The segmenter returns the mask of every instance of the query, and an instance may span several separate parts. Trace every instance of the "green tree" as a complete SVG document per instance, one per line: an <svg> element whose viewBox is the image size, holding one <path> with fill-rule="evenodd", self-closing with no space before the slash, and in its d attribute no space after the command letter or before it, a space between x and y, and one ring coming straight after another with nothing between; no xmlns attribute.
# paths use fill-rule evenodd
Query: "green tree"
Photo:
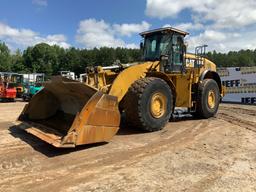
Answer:
<svg viewBox="0 0 256 192"><path fill-rule="evenodd" d="M65 70L69 70L75 72L76 74L80 74L82 70L84 74L84 72L85 68L84 70L83 67L81 63L80 52L79 50L73 47L71 48L69 48L66 53L65 58L65 66L62 66L61 69Z"/></svg>
<svg viewBox="0 0 256 192"><path fill-rule="evenodd" d="M24 66L23 56L22 58L22 53L18 48L15 53L11 55L11 71L20 73L24 73L29 72L25 65Z"/></svg>
<svg viewBox="0 0 256 192"><path fill-rule="evenodd" d="M59 60L58 62L58 57L56 49L56 47L48 45L49 44L43 43L39 43L41 44L38 44L33 47L28 47L26 51L25 50L23 56L25 64L29 69L31 72L44 73L48 76L52 75L58 68Z"/></svg>
<svg viewBox="0 0 256 192"><path fill-rule="evenodd" d="M77 49L73 47L68 49L62 48L56 45L51 46L45 43L41 43L31 47L29 47L22 52L18 49L15 53L11 53L6 43L0 42L0 71L10 71L22 73L25 72L39 72L46 73L47 76L58 74L59 71L74 71L78 75L85 72L85 68L88 66L108 66L113 64L116 60L120 60L123 63L127 63L139 61L142 59L141 54L142 56L141 50L137 49L117 48L110 48L106 47L90 49ZM219 67L231 67L252 66L256 66L256 49L254 50L249 50L231 51L227 53L221 53L214 51L207 53L207 57Z"/></svg>
<svg viewBox="0 0 256 192"><path fill-rule="evenodd" d="M8 47L5 43L1 42L0 43L0 71L10 71L11 69L11 58L10 51Z"/></svg>

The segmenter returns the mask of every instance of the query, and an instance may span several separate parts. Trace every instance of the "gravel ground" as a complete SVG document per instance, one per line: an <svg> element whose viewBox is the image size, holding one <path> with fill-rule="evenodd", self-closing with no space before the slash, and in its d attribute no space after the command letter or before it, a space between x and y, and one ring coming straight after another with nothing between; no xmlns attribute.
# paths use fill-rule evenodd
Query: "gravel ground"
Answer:
<svg viewBox="0 0 256 192"><path fill-rule="evenodd" d="M112 141L106 144L83 146L73 149L57 149L30 135L14 126L14 122L24 106L23 101L15 103L0 103L0 191L6 192L11 191L65 191L69 192L100 191L196 191L256 191L256 106L252 106L228 104L222 104L216 117L203 120L196 120L189 117L178 117L170 122L162 131L151 133L138 132L130 127L122 127Z"/></svg>

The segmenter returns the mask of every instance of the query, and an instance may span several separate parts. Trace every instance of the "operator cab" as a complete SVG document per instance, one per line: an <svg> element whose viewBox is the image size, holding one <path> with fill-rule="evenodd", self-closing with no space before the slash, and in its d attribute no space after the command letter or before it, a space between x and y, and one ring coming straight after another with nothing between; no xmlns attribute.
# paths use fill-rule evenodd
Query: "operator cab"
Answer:
<svg viewBox="0 0 256 192"><path fill-rule="evenodd" d="M179 72L183 71L185 64L185 59L186 47L184 43L184 37L189 34L189 33L170 27L165 27L167 28L162 28L154 30L147 31L139 34L144 38L144 44L145 45L141 44L141 48L143 49L143 57L144 61L160 61L161 63L161 70L167 73L170 72Z"/></svg>

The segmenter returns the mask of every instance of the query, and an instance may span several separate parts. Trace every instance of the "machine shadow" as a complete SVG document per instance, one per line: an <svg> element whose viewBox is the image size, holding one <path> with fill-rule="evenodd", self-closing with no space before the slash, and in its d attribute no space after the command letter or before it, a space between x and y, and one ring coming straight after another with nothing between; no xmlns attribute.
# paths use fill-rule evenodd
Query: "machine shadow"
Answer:
<svg viewBox="0 0 256 192"><path fill-rule="evenodd" d="M178 114L173 115L170 119L169 122L176 122L189 121L197 120L201 119L190 114Z"/></svg>
<svg viewBox="0 0 256 192"><path fill-rule="evenodd" d="M92 144L90 144L78 146L74 148L57 148L49 144L19 128L18 125L13 125L13 124L9 126L9 128L10 134L14 137L20 139L29 145L35 150L50 158L53 157L63 155L70 153L79 151L103 146L107 144L109 142L104 142ZM148 132L140 130L140 129L133 128L130 124L125 121L125 117L123 116L122 116L119 130L116 135L126 135L143 134L147 134ZM197 120L196 118L191 115L187 114L175 114L177 115L173 115L169 122L175 122L193 120Z"/></svg>
<svg viewBox="0 0 256 192"><path fill-rule="evenodd" d="M120 127L117 133L117 135L127 135L142 134L146 133L146 131L141 130L137 128L134 128L130 123L126 121L125 116L122 116L121 119Z"/></svg>
<svg viewBox="0 0 256 192"><path fill-rule="evenodd" d="M52 157L63 155L74 152L91 148L102 146L108 143L106 142L97 143L93 144L89 144L75 147L76 148L57 148L49 144L30 134L23 130L19 129L20 128L16 125L14 125L9 127L10 134L14 137L20 139L29 145L35 150L41 153L46 156L51 158Z"/></svg>
<svg viewBox="0 0 256 192"><path fill-rule="evenodd" d="M122 115L120 126L120 128L117 134L118 135L126 135L141 134L145 134L149 132L145 131L135 128L125 120L125 115ZM174 114L173 114L169 120L169 122L179 122L193 120L198 120L201 118L198 118L188 113L184 113L184 111L182 111L176 110Z"/></svg>

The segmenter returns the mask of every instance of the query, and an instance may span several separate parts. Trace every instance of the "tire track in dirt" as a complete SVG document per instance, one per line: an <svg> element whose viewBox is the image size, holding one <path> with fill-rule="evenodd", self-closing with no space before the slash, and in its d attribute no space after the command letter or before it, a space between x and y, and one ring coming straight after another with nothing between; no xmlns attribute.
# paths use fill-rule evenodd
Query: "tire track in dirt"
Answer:
<svg viewBox="0 0 256 192"><path fill-rule="evenodd" d="M69 187L76 183L88 182L92 180L96 180L105 173L110 172L115 172L125 167L130 167L135 164L136 164L146 157L155 155L164 151L168 148L168 150L172 150L176 149L193 142L195 137L197 136L196 132L191 132L190 127L176 135L168 139L164 139L153 143L143 147L126 151L115 152L111 154L108 154L108 156L99 160L95 165L88 167L80 164L78 167L91 172L91 174L77 176L76 172L70 176L74 179L69 183L65 182L66 186L63 187L64 180L58 181L59 184L55 183L48 188L55 187L64 189ZM207 123L204 122L199 124L197 127L198 133L202 134L207 132L209 129L205 129L205 131L200 130L200 128L204 128Z"/></svg>
<svg viewBox="0 0 256 192"><path fill-rule="evenodd" d="M146 155L142 158L134 159L137 160L133 163L129 163L130 162L129 160L128 164L121 162L121 164L120 169L115 169L117 167L112 167L112 170L106 169L103 171L112 173L121 172L126 172L121 170L119 170L125 167L127 168L138 167L138 162L143 161L153 156L158 156L164 152L168 151L168 153L173 153L174 157L176 152L174 151L179 151L181 152L189 148L188 146L194 145L192 144L196 142L194 141L200 139L207 137L208 133L214 131L218 132L218 129L222 128L220 126L217 130L216 127L224 123L221 119L221 122L216 122L216 119L210 119L209 122L203 121L199 122L198 126L197 126L191 130L199 129L197 130L200 132L195 133L194 137L195 136L191 142L182 140L179 139L176 144L176 142L171 143L155 153L151 151L148 152L149 155ZM211 184L209 183L213 182L219 178L223 173L221 169L217 169L219 170L214 171L214 173L210 173L207 177L202 179L199 183L194 183L197 185L194 187L189 189L188 191L203 191L201 190L195 190L204 188L204 185ZM91 191L90 185L86 184L91 181L84 181L82 180L77 183L84 183L84 186L83 184L73 188L69 191L76 191L76 189L79 189L78 191L84 191L82 190L87 188L88 186ZM104 180L108 180L111 178L107 176L106 177L102 176L104 177L95 178L93 179L95 180L90 182L96 184L92 184L97 186L97 181L102 182L104 182ZM95 189L99 189L99 191L104 191L104 184L99 184L100 187ZM193 135L193 131L191 131L190 135L186 134L185 133L184 137L188 137L192 135ZM202 154L202 149L198 149L197 146L194 150L198 152L200 151ZM209 126L209 130L208 128L202 131L203 127L205 126ZM125 177L129 179L130 172L127 177ZM117 189L112 191L118 191L118 186ZM69 185L65 187L69 189ZM205 156L209 156L206 153ZM97 174L101 175L101 172ZM161 176L159 175L159 180ZM118 174L114 174L117 175L118 177ZM229 159L229 157L226 158ZM80 189L82 186L81 190Z"/></svg>
<svg viewBox="0 0 256 192"><path fill-rule="evenodd" d="M62 159L66 157L57 157L56 159L49 162L51 164L46 167L42 167L39 171L41 175L37 173L31 172L27 172L25 177L23 172L21 176L19 173L14 175L10 175L8 180L0 181L0 185L5 185L9 184L22 187L27 185L31 187L28 188L34 188L35 186L29 183L30 179L40 178L40 176L42 180L49 178L55 177L56 180L47 182L47 186L50 188L61 188L63 184L71 186L75 182L81 182L85 180L89 180L94 179L94 175L100 174L104 173L108 171L113 171L121 168L124 166L130 166L136 163L145 157L153 155L165 150L168 148L174 148L180 147L187 144L191 142L199 135L206 133L210 129L206 128L209 123L208 120L198 121L189 124L191 125L186 127L181 127L181 130L178 129L176 134L170 137L171 129L166 132L159 132L152 134L152 137L161 134L158 140L141 147L134 148L129 150L125 150L113 151L106 154L90 155L86 158L82 158L78 155L75 161L72 161L70 158ZM63 171L63 165L67 164L68 166L68 161L72 162L72 172ZM81 175L80 170L86 170L86 173ZM170 123L169 126L181 124L179 123ZM63 161L63 163L59 164L55 160ZM60 172L63 174L56 175L54 174ZM145 134L144 137L150 137ZM99 148L99 150L105 150L100 148ZM34 189L37 190L39 186ZM41 176L45 174L45 177ZM17 178L19 181L17 184ZM121 140L117 142L122 142ZM97 153L97 149L95 152Z"/></svg>
<svg viewBox="0 0 256 192"><path fill-rule="evenodd" d="M219 110L219 111L216 118L221 119L232 124L239 125L237 126L243 127L251 131L252 131L256 132L256 123L254 122L256 119L256 113L255 115L256 110L238 108L234 107L226 107L222 106ZM248 112L250 116L251 117L246 119L242 117L245 115L247 115ZM242 112L243 114L242 116L241 114Z"/></svg>
<svg viewBox="0 0 256 192"><path fill-rule="evenodd" d="M2 134L13 134L11 139L2 143L0 151L0 163L0 170L3 177L0 181L0 190L8 191L61 191L73 186L90 181L96 184L99 179L104 179L104 175L108 176L123 168L135 166L139 162L151 156L157 156L163 152L168 151L172 152L186 148L198 140L201 140L214 132L224 128L230 124L242 126L247 129L251 129L255 127L255 123L244 119L237 119L238 113L250 113L250 118L253 118L253 114L254 110L246 109L241 112L237 109L221 106L217 117L204 120L196 120L186 119L179 121L169 123L162 131L151 133L140 133L134 132L116 135L110 143L95 147L82 147L72 150L66 149L67 153L63 152L65 150L57 150L28 134L17 129L9 131L7 127L3 125L3 130L0 130ZM199 188L212 183L221 176L223 170L220 169L198 184Z"/></svg>
<svg viewBox="0 0 256 192"><path fill-rule="evenodd" d="M235 107L228 107L222 106L221 105L220 110L226 110L231 111L237 113L242 113L246 115L256 116L256 109L254 110L250 109L246 109Z"/></svg>

